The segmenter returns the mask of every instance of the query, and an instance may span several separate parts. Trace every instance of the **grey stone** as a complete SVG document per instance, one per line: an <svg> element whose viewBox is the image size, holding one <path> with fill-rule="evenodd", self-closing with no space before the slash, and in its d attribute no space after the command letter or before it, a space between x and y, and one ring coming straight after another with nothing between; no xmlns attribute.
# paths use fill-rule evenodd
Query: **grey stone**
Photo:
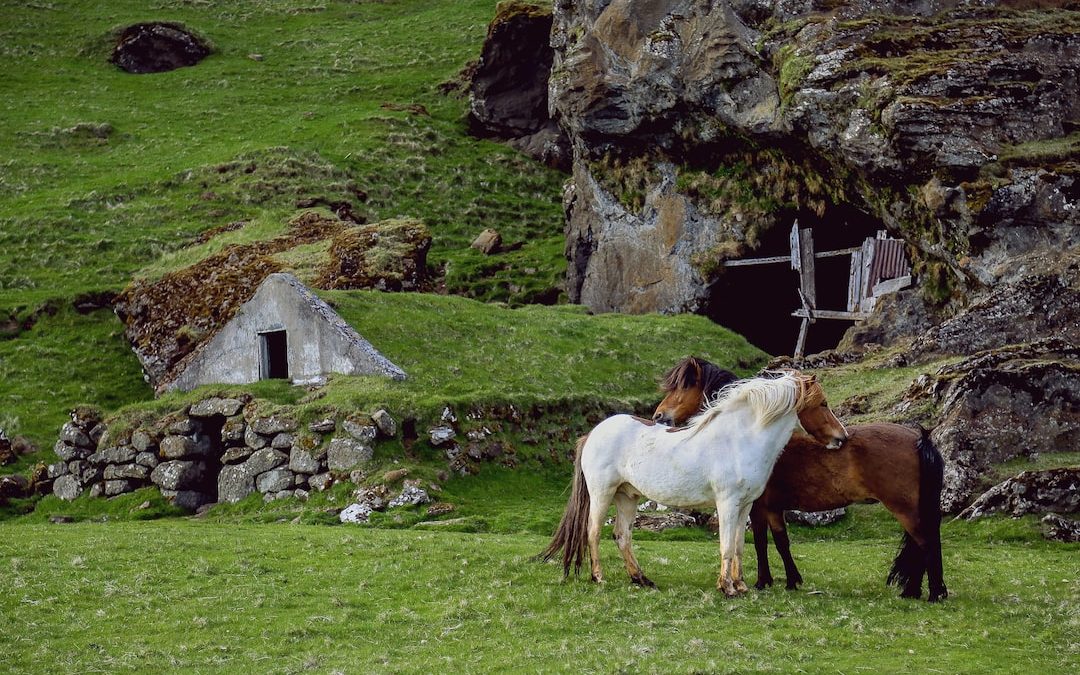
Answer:
<svg viewBox="0 0 1080 675"><path fill-rule="evenodd" d="M72 501L82 494L83 488L82 484L75 477L70 474L66 474L57 478L53 485L53 491L56 496L62 500L67 501Z"/></svg>
<svg viewBox="0 0 1080 675"><path fill-rule="evenodd" d="M320 462L308 452L297 448L293 448L290 454L289 469L297 473L308 474L314 474L318 472L320 468Z"/></svg>
<svg viewBox="0 0 1080 675"><path fill-rule="evenodd" d="M367 523L370 517L372 510L370 506L366 504L353 504L348 506L339 513L339 519L341 523L350 524L358 524Z"/></svg>
<svg viewBox="0 0 1080 675"><path fill-rule="evenodd" d="M295 478L292 472L284 467L268 471L257 476L256 481L256 489L262 493L276 493L293 487Z"/></svg>
<svg viewBox="0 0 1080 675"><path fill-rule="evenodd" d="M327 465L330 471L347 471L362 463L370 460L373 456L373 448L351 438L336 438L331 441L327 449Z"/></svg>
<svg viewBox="0 0 1080 675"><path fill-rule="evenodd" d="M233 503L241 500L255 491L254 476L245 468L244 464L224 466L218 474L218 497L221 502Z"/></svg>
<svg viewBox="0 0 1080 675"><path fill-rule="evenodd" d="M407 485L399 495L390 500L388 506L392 508L407 505L414 505L430 503L432 500L426 491L414 485Z"/></svg>
<svg viewBox="0 0 1080 675"><path fill-rule="evenodd" d="M98 481L91 484L86 492L90 498L97 498L105 495L105 483L101 481Z"/></svg>
<svg viewBox="0 0 1080 675"><path fill-rule="evenodd" d="M370 425L362 424L347 419L342 422L342 427L344 431L354 438L362 443L367 444L371 443L376 438L377 432L377 427Z"/></svg>
<svg viewBox="0 0 1080 675"><path fill-rule="evenodd" d="M307 501L311 495L307 490L298 488L294 491L294 495L298 500L303 501Z"/></svg>
<svg viewBox="0 0 1080 675"><path fill-rule="evenodd" d="M243 406L243 402L239 400L231 398L221 398L213 397L197 402L190 407L189 414L193 417L198 417L203 418L215 416L219 416L230 417L238 414Z"/></svg>
<svg viewBox="0 0 1080 675"><path fill-rule="evenodd" d="M271 447L275 449L286 450L292 447L296 439L296 435L288 432L283 432L275 435L271 443Z"/></svg>
<svg viewBox="0 0 1080 675"><path fill-rule="evenodd" d="M226 419L221 431L221 439L224 444L231 445L242 443L245 441L245 434L247 427L246 422L242 416L238 415Z"/></svg>
<svg viewBox="0 0 1080 675"><path fill-rule="evenodd" d="M331 486L333 482L333 476L329 473L322 473L320 474L312 475L309 479L309 485L311 489L319 491L324 491Z"/></svg>
<svg viewBox="0 0 1080 675"><path fill-rule="evenodd" d="M53 464L49 464L46 469L46 474L49 479L55 479L69 473L67 462L62 461Z"/></svg>
<svg viewBox="0 0 1080 675"><path fill-rule="evenodd" d="M831 524L839 521L846 515L846 508L840 508L818 512L809 512L794 510L789 510L784 512L784 517L786 522L810 526L819 526Z"/></svg>
<svg viewBox="0 0 1080 675"><path fill-rule="evenodd" d="M375 424L381 434L386 437L391 438L395 436L397 429L396 422L392 416L384 409L380 409L372 415L372 420Z"/></svg>
<svg viewBox="0 0 1080 675"><path fill-rule="evenodd" d="M167 426L167 430L169 434L183 436L195 434L198 430L199 426L197 422L186 416L181 416L169 422Z"/></svg>
<svg viewBox="0 0 1080 675"><path fill-rule="evenodd" d="M277 450L267 448L254 452L251 456L244 464L253 476L260 474L288 463L288 456Z"/></svg>
<svg viewBox="0 0 1080 675"><path fill-rule="evenodd" d="M135 482L121 479L122 480L106 480L104 483L104 492L105 496L115 496L129 492L134 491L138 486Z"/></svg>
<svg viewBox="0 0 1080 675"><path fill-rule="evenodd" d="M195 487L203 480L206 468L203 462L184 460L173 460L160 463L151 473L151 479L155 484L164 489L175 490L183 490Z"/></svg>
<svg viewBox="0 0 1080 675"><path fill-rule="evenodd" d="M255 450L245 445L228 449L222 454L221 461L224 464L238 464L248 459Z"/></svg>
<svg viewBox="0 0 1080 675"><path fill-rule="evenodd" d="M159 452L161 457L167 459L177 459L196 455L198 447L194 439L188 436L169 435L162 439Z"/></svg>
<svg viewBox="0 0 1080 675"><path fill-rule="evenodd" d="M269 444L269 440L255 431L251 425L248 425L245 430L244 441L247 446L256 450L262 449Z"/></svg>
<svg viewBox="0 0 1080 675"><path fill-rule="evenodd" d="M131 446L135 448L138 452L154 452L157 448L157 439L147 431L143 429L138 429L132 433L131 442Z"/></svg>
<svg viewBox="0 0 1080 675"><path fill-rule="evenodd" d="M87 448L94 448L94 443L86 433L72 422L68 422L63 425L60 435L60 440L75 446Z"/></svg>
<svg viewBox="0 0 1080 675"><path fill-rule="evenodd" d="M104 423L98 423L92 428L90 430L88 435L94 447L96 447L101 438L104 436L108 429Z"/></svg>
<svg viewBox="0 0 1080 675"><path fill-rule="evenodd" d="M1054 513L1061 514L1080 513L1080 467L1072 467L1033 471L1025 471L1000 483L984 493L960 513L958 517L970 520L996 513L1003 513L1016 518L1032 513L1039 514Z"/></svg>
<svg viewBox="0 0 1080 675"><path fill-rule="evenodd" d="M54 447L54 452L59 459L65 462L78 458L78 449L73 445L62 440L58 440Z"/></svg>
<svg viewBox="0 0 1080 675"><path fill-rule="evenodd" d="M1058 541L1070 543L1080 542L1080 521L1067 519L1055 514L1048 514L1040 520L1046 527L1045 534L1046 538Z"/></svg>
<svg viewBox="0 0 1080 675"><path fill-rule="evenodd" d="M249 425L255 432L265 436L273 436L280 433L294 431L298 428L298 423L294 418L282 415L272 415L269 417L261 418L257 418Z"/></svg>
<svg viewBox="0 0 1080 675"><path fill-rule="evenodd" d="M453 440L456 436L456 432L452 427L445 425L439 425L429 430L430 441L432 445L439 446L447 443Z"/></svg>
<svg viewBox="0 0 1080 675"><path fill-rule="evenodd" d="M309 432L317 433L328 433L333 432L336 428L336 422L331 418L324 418L324 419L313 422L308 425Z"/></svg>
<svg viewBox="0 0 1080 675"><path fill-rule="evenodd" d="M136 464L150 468L151 470L157 466L160 462L156 454L150 451L143 451L145 452L140 452L136 455L135 460Z"/></svg>
<svg viewBox="0 0 1080 675"><path fill-rule="evenodd" d="M102 477L107 481L114 480L131 480L146 481L149 477L151 470L149 467L137 464L127 464L123 465L110 465L106 466Z"/></svg>
<svg viewBox="0 0 1080 675"><path fill-rule="evenodd" d="M109 447L99 451L95 454L101 459L96 463L103 464L118 464L129 463L133 461L139 452L133 447L129 445Z"/></svg>

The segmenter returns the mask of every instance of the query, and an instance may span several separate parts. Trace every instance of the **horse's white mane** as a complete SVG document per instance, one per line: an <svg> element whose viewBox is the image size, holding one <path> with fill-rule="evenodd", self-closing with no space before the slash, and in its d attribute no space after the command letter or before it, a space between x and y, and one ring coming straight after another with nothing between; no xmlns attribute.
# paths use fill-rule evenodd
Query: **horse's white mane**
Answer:
<svg viewBox="0 0 1080 675"><path fill-rule="evenodd" d="M765 426L796 409L805 376L793 371L768 371L765 376L735 382L722 388L703 411L689 420L686 426L695 431L707 425L717 417L743 406L749 406L754 412L758 425Z"/></svg>

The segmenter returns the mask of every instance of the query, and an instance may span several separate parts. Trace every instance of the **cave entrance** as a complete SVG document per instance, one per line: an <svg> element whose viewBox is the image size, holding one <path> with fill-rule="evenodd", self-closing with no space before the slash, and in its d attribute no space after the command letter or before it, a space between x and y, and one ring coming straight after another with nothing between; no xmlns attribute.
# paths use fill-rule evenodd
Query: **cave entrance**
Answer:
<svg viewBox="0 0 1080 675"><path fill-rule="evenodd" d="M887 288L874 286L880 281L911 274L902 242L884 238L883 223L850 206L832 206L822 217L804 210L792 215L796 222L790 231L777 226L766 232L758 250L760 257L726 261L724 270L712 287L705 314L714 321L742 334L752 343L770 354L806 354L834 348L852 323L865 317L877 295L903 286L904 282L898 279Z"/></svg>

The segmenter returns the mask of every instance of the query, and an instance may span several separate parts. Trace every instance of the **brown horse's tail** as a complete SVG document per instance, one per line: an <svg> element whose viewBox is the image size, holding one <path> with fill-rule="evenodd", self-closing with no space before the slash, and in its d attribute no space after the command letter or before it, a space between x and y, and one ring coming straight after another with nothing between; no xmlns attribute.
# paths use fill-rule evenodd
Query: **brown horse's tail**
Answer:
<svg viewBox="0 0 1080 675"><path fill-rule="evenodd" d="M947 594L942 578L940 528L941 518L940 497L943 485L944 462L938 450L934 445L927 430L921 428L921 437L916 445L919 461L919 493L918 504L919 528L926 543L924 550L906 531L887 579L887 584L895 584L904 589L903 595L918 597L923 573L927 573L931 600L943 599Z"/></svg>
<svg viewBox="0 0 1080 675"><path fill-rule="evenodd" d="M575 576L579 573L587 552L588 523L590 507L590 497L581 467L581 459L582 449L588 436L579 437L576 447L573 484L570 497L559 525L548 547L535 557L539 560L547 561L553 559L561 550L564 573L564 577L568 576L573 564Z"/></svg>

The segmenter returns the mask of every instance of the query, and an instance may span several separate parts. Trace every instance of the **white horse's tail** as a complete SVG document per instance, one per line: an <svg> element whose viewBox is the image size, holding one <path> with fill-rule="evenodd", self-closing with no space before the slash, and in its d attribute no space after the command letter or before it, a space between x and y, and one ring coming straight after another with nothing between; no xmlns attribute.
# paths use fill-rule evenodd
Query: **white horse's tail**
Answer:
<svg viewBox="0 0 1080 675"><path fill-rule="evenodd" d="M582 449L589 436L580 437L576 446L573 483L570 497L562 518L552 540L546 549L535 557L539 560L546 561L553 559L561 550L565 577L569 575L571 566L573 566L575 575L579 574L588 549L588 524L590 508L590 497L581 466Z"/></svg>

